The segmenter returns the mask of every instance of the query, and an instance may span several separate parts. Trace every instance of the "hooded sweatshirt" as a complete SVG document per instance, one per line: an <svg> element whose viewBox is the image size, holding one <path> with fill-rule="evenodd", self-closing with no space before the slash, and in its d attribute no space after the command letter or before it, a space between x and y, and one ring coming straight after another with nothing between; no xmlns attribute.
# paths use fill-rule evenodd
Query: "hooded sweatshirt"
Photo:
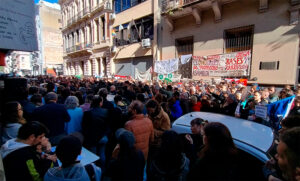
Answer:
<svg viewBox="0 0 300 181"><path fill-rule="evenodd" d="M12 123L8 124L4 127L3 128L2 143L4 143L9 140L17 137L17 134L19 129L22 125L19 123Z"/></svg>
<svg viewBox="0 0 300 181"><path fill-rule="evenodd" d="M88 174L85 169L85 168L82 164L78 163L76 164L66 168L57 167L49 169L45 175L44 180L45 181L66 181L64 180L71 181L90 181L89 175Z"/></svg>
<svg viewBox="0 0 300 181"><path fill-rule="evenodd" d="M50 160L45 159L41 159L36 151L36 147L16 141L16 139L11 139L2 146L0 151L3 158L3 163L5 171L6 179L8 180L26 180L41 181L43 177L47 170L51 167L52 163Z"/></svg>
<svg viewBox="0 0 300 181"><path fill-rule="evenodd" d="M3 144L0 150L1 155L3 159L10 153L18 149L28 146L30 146L30 145L19 142L16 142L16 138L8 140L4 145Z"/></svg>

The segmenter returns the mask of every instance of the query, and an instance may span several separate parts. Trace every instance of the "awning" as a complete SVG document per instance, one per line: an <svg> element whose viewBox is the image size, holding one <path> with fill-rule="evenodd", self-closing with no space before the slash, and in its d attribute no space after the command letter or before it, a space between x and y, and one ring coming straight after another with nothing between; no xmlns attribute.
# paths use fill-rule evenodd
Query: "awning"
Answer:
<svg viewBox="0 0 300 181"><path fill-rule="evenodd" d="M57 76L56 73L53 68L47 68L46 73L46 74L54 76Z"/></svg>

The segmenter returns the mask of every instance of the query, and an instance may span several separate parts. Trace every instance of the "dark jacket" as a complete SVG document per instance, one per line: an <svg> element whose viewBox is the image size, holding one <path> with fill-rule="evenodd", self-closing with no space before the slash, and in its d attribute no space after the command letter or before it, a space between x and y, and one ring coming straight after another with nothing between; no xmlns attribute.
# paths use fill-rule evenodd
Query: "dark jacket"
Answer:
<svg viewBox="0 0 300 181"><path fill-rule="evenodd" d="M145 159L142 151L138 150L134 155L129 156L125 158L112 159L109 164L107 172L110 177L111 175L112 180L121 180L142 181L143 179L144 170L145 164Z"/></svg>
<svg viewBox="0 0 300 181"><path fill-rule="evenodd" d="M152 181L182 181L186 180L187 173L189 172L189 159L183 154L182 153L181 163L178 168L171 165L167 165L167 167L166 167L158 162L157 160L152 161L149 169L148 180L150 181L154 180Z"/></svg>
<svg viewBox="0 0 300 181"><path fill-rule="evenodd" d="M198 180L228 180L226 181L233 180L240 180L240 176L239 175L240 171L238 167L238 156L236 155L225 155L213 154L207 153L204 157L198 160L197 160L196 164L192 167L190 172L188 176L188 180L193 180L191 181Z"/></svg>
<svg viewBox="0 0 300 181"><path fill-rule="evenodd" d="M65 133L64 129L65 125L65 122L69 122L70 121L70 117L64 105L53 103L49 103L35 109L34 114L33 116L35 121L38 121L44 124L49 130L49 138L60 135Z"/></svg>
<svg viewBox="0 0 300 181"><path fill-rule="evenodd" d="M108 126L107 122L108 116L108 112L106 109L98 108L93 108L88 111L84 112L82 124L82 132L84 137L84 141L83 145L89 148L97 145L97 144L102 137L107 134L108 130Z"/></svg>
<svg viewBox="0 0 300 181"><path fill-rule="evenodd" d="M10 153L5 157L4 156L3 162L5 170L6 180L9 181L24 180L37 181L41 181L48 168L50 168L52 164L53 163L49 160L40 159L37 154L35 150L36 150L36 148L31 146L28 146L21 148L14 151Z"/></svg>

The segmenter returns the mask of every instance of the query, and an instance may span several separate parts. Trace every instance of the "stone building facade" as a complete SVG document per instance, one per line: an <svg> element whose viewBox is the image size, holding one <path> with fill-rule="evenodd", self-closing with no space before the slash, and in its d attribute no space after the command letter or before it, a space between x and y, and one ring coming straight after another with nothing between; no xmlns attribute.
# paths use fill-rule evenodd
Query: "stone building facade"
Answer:
<svg viewBox="0 0 300 181"><path fill-rule="evenodd" d="M111 28L110 17L112 10L112 2L109 0L60 0L59 3L62 9L62 29L63 45L64 52L63 56L64 62L64 71L65 75L74 75L97 76L109 76L111 72L110 61L111 63L110 53L111 37L110 26Z"/></svg>
<svg viewBox="0 0 300 181"><path fill-rule="evenodd" d="M42 62L43 73L47 73L47 69L55 69L57 74L63 74L63 42L61 34L61 28L62 22L60 7L58 4L46 2L41 0L37 5L37 24L37 28L39 43L40 58Z"/></svg>
<svg viewBox="0 0 300 181"><path fill-rule="evenodd" d="M245 77L252 83L283 85L284 84L298 84L300 80L299 75L300 70L299 53L299 34L300 30L299 21L299 16L300 0L233 0L162 0L161 9L161 23L160 25L162 40L159 51L163 59L178 58L182 55L187 54L191 54L195 56L202 56L217 55L246 50L250 50L252 55L249 71L249 76ZM178 71L191 73L185 77L196 79L209 79L212 77L196 76L191 75L192 69L192 63Z"/></svg>

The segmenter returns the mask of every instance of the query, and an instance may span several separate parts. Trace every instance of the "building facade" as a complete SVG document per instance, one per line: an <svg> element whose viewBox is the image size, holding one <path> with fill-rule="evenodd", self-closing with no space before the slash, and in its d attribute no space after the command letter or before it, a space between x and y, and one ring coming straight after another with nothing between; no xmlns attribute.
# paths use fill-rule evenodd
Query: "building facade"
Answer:
<svg viewBox="0 0 300 181"><path fill-rule="evenodd" d="M299 0L282 0L278 1L270 0L199 0L163 0L160 5L161 13L161 23L157 26L160 26L162 36L159 49L158 49L162 59L178 58L182 55L191 54L195 56L200 56L219 55L241 51L250 50L252 56L249 66L249 75L245 77L253 83L255 82L263 84L299 84L299 33L300 28L298 23L299 19ZM178 72L187 78L200 79L210 79L211 77L192 75L192 61L190 63L180 66Z"/></svg>
<svg viewBox="0 0 300 181"><path fill-rule="evenodd" d="M97 76L109 76L111 72L111 64L110 49L112 40L111 35L111 24L110 17L112 13L112 2L109 0L60 0L59 3L62 8L62 22L63 26L62 29L64 55L63 53L64 65L64 71L65 75L74 75Z"/></svg>
<svg viewBox="0 0 300 181"><path fill-rule="evenodd" d="M115 0L114 3L115 20L113 21L112 30L115 34L113 37L112 54L113 61L112 65L113 69L115 75L130 76L136 78L137 74L137 71L144 74L147 70L149 73L155 59L155 49L157 44L156 37L157 34L155 30L155 12L157 12L158 1L150 0Z"/></svg>
<svg viewBox="0 0 300 181"><path fill-rule="evenodd" d="M61 34L62 19L59 4L55 3L51 3L41 0L40 0L36 8L37 15L36 22L39 47L40 55L40 62L42 62L41 66L43 71L41 72L46 75L48 70L56 71L56 74L59 75L63 74L63 42Z"/></svg>

